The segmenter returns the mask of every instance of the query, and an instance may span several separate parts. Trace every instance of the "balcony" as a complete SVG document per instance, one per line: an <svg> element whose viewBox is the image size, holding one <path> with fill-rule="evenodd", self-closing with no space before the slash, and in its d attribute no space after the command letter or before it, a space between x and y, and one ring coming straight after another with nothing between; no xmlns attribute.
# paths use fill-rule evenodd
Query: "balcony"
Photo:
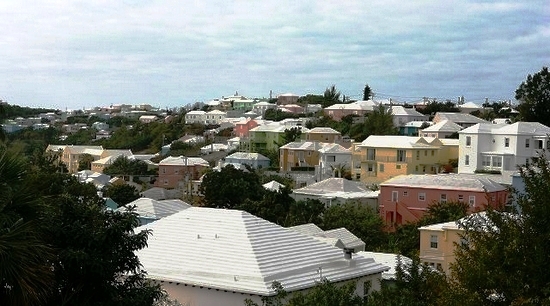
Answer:
<svg viewBox="0 0 550 306"><path fill-rule="evenodd" d="M361 157L361 161L362 163L369 162L389 162L404 163L411 162L411 158L407 157L403 157L398 159L396 156L378 156L373 160L369 159L365 156L363 156Z"/></svg>

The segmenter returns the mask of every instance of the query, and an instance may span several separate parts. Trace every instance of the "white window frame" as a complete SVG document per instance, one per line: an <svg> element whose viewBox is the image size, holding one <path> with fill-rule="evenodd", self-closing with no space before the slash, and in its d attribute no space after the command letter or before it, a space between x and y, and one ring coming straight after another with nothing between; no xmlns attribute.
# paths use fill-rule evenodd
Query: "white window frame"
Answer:
<svg viewBox="0 0 550 306"><path fill-rule="evenodd" d="M426 201L426 193L422 192L423 193L418 193L418 201Z"/></svg>
<svg viewBox="0 0 550 306"><path fill-rule="evenodd" d="M440 193L440 202L442 203L446 203L447 201L447 195L446 193L442 193L441 195Z"/></svg>
<svg viewBox="0 0 550 306"><path fill-rule="evenodd" d="M469 205L471 206L475 206L475 197L476 199L475 195L471 195L470 197L469 195Z"/></svg>
<svg viewBox="0 0 550 306"><path fill-rule="evenodd" d="M505 136L504 142L504 146L506 147L510 147L510 138L506 137Z"/></svg>
<svg viewBox="0 0 550 306"><path fill-rule="evenodd" d="M391 201L394 202L398 202L399 200L398 201L399 196L399 192L394 190L393 192L392 190L392 196Z"/></svg>
<svg viewBox="0 0 550 306"><path fill-rule="evenodd" d="M430 248L433 249L438 249L438 235L430 235Z"/></svg>
<svg viewBox="0 0 550 306"><path fill-rule="evenodd" d="M470 147L471 145L471 136L466 136L466 147Z"/></svg>
<svg viewBox="0 0 550 306"><path fill-rule="evenodd" d="M467 153L465 156L465 165L468 166L469 166L469 156Z"/></svg>

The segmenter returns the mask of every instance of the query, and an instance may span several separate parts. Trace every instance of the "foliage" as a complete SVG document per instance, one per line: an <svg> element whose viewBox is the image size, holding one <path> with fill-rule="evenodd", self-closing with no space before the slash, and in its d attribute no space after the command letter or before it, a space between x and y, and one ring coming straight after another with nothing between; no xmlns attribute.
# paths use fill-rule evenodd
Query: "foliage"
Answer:
<svg viewBox="0 0 550 306"><path fill-rule="evenodd" d="M257 202L246 198L243 203L235 206L236 209L240 209L248 212L256 216L283 226L287 224L287 218L290 210L290 206L296 201L289 194L293 191L288 187L286 186L278 191L274 191L266 190L263 194L263 198Z"/></svg>
<svg viewBox="0 0 550 306"><path fill-rule="evenodd" d="M135 159L130 159L125 156L119 156L108 166L103 169L103 173L107 175L114 176L122 176L141 175L145 175L149 174L147 163L143 161Z"/></svg>
<svg viewBox="0 0 550 306"><path fill-rule="evenodd" d="M0 266L1 278L11 285L2 287L0 298L1 304L18 305L34 304L47 305L151 305L161 292L159 287L147 281L134 252L145 246L149 232L133 233L138 221L136 214L107 211L101 198L97 196L95 187L90 184L81 184L71 175L52 172L57 166L40 167L43 162L33 164L33 171L28 171L28 161L20 156L13 156L9 167L0 170L0 185L6 180L10 182L9 187L4 184L0 190L0 241L7 237L3 234L9 233L14 242L17 235L22 235L17 243L10 243L10 248L3 247ZM13 282L9 271L17 273L17 282ZM9 225L12 221L21 222ZM16 228L20 225L27 228Z"/></svg>
<svg viewBox="0 0 550 306"><path fill-rule="evenodd" d="M78 171L87 170L91 170L91 165L94 160L94 158L91 154L85 153L83 154L81 154L78 161Z"/></svg>
<svg viewBox="0 0 550 306"><path fill-rule="evenodd" d="M461 112L458 108L454 103L450 101L442 102L438 102L438 101L434 99L433 101L427 103L424 108L419 108L417 109L420 113L433 116L438 112Z"/></svg>
<svg viewBox="0 0 550 306"><path fill-rule="evenodd" d="M296 114L282 111L281 109L267 109L262 117L266 120L280 121L289 118L299 118L301 114Z"/></svg>
<svg viewBox="0 0 550 306"><path fill-rule="evenodd" d="M374 108L373 112L367 116L366 120L362 123L354 124L350 129L350 137L357 141L361 141L365 139L371 135L398 135L398 129L394 126L393 121L393 116L390 108L386 109L383 105L378 105L380 106Z"/></svg>
<svg viewBox="0 0 550 306"><path fill-rule="evenodd" d="M314 104L324 105L325 101L325 99L323 95L317 95L309 94L305 96L301 96L296 103L302 106Z"/></svg>
<svg viewBox="0 0 550 306"><path fill-rule="evenodd" d="M369 85L367 84L366 84L363 91L363 101L366 101L371 99L373 95L373 93Z"/></svg>
<svg viewBox="0 0 550 306"><path fill-rule="evenodd" d="M340 98L341 92L337 90L335 85L331 85L330 87L327 87L323 95L323 101L322 106L323 108L331 106L340 102Z"/></svg>
<svg viewBox="0 0 550 306"><path fill-rule="evenodd" d="M519 114L522 121L539 122L547 126L550 126L550 73L547 67L543 67L541 70L533 75L528 75L526 80L520 84L518 88L515 92L515 97L520 103L518 107Z"/></svg>
<svg viewBox="0 0 550 306"><path fill-rule="evenodd" d="M123 184L119 185L112 185L104 187L104 196L110 198L117 203L119 207L127 204L139 198L140 198L140 194L138 190L134 186L127 184Z"/></svg>
<svg viewBox="0 0 550 306"><path fill-rule="evenodd" d="M33 117L43 113L54 112L57 111L53 109L37 108L22 107L17 105L12 105L5 103L0 103L0 123L6 119L14 119L18 117L28 118L29 117Z"/></svg>
<svg viewBox="0 0 550 306"><path fill-rule="evenodd" d="M447 282L444 274L431 268L425 264L421 264L418 259L413 259L411 263L404 263L399 260L396 269L396 279L394 284L382 284L381 291L372 293L369 297L367 305L372 306L413 306L436 305L440 304L442 300L446 300Z"/></svg>
<svg viewBox="0 0 550 306"><path fill-rule="evenodd" d="M279 146L282 146L291 142L297 141L301 136L302 135L302 131L300 127L291 127L293 128L285 129L282 137L283 139L283 143L279 144Z"/></svg>
<svg viewBox="0 0 550 306"><path fill-rule="evenodd" d="M199 190L204 196L204 205L208 207L227 208L234 208L238 205L242 204L247 199L254 201L260 201L266 191L260 183L259 175L250 168L246 170L236 169L231 165L227 165L219 171L210 171L205 174Z"/></svg>
<svg viewBox="0 0 550 306"><path fill-rule="evenodd" d="M457 245L455 263L451 268L454 279L453 294L458 299L470 298L470 305L550 305L550 276L544 268L550 263L550 228L548 224L550 217L550 164L544 151L519 170L525 184L525 192L516 194L517 208L511 213L504 213L488 209L484 215L472 217L461 223L464 229L464 243Z"/></svg>
<svg viewBox="0 0 550 306"><path fill-rule="evenodd" d="M344 227L354 234L359 238L364 241L368 250L374 250L381 247L385 240L384 224L378 213L369 207L351 202L349 202L342 205L333 205L326 209L322 216L322 221L319 225L323 230L327 230Z"/></svg>

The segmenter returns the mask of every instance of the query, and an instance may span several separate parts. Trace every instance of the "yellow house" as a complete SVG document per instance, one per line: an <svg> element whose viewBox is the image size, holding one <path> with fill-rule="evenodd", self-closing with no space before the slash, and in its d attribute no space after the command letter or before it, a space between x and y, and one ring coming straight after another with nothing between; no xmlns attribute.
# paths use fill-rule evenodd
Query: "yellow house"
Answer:
<svg viewBox="0 0 550 306"><path fill-rule="evenodd" d="M305 141L307 142L292 142L287 144L283 146L279 149L280 158L279 162L281 171L291 171L291 168L296 167L316 167L319 163L319 157L320 155L318 150L322 148L328 144L317 142Z"/></svg>
<svg viewBox="0 0 550 306"><path fill-rule="evenodd" d="M341 133L331 128L327 127L315 127L305 133L307 141L316 141L326 143L336 143L342 141L342 137Z"/></svg>
<svg viewBox="0 0 550 306"><path fill-rule="evenodd" d="M65 164L67 168L69 173L74 173L78 172L78 165L80 157L84 154L88 154L92 156L96 160L100 159L103 152L104 151L102 146L92 146L70 145L61 146L55 145L49 145L46 150L46 152L57 152L61 153L61 161Z"/></svg>
<svg viewBox="0 0 550 306"><path fill-rule="evenodd" d="M362 181L368 184L377 184L396 176L400 175L415 174L433 174L442 172L445 170L443 166L449 164L449 160L458 158L458 139L442 139L407 136L385 135L372 135L360 143L353 144L351 149L352 153L352 174L354 178Z"/></svg>

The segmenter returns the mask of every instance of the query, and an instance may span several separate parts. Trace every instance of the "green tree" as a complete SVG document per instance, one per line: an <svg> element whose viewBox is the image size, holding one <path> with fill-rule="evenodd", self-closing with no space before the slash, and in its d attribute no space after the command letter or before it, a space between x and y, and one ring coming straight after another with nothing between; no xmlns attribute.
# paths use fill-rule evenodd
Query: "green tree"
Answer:
<svg viewBox="0 0 550 306"><path fill-rule="evenodd" d="M111 198L114 201L120 206L125 205L141 197L140 196L139 192L134 186L126 184L121 185L111 185L104 188L104 195Z"/></svg>
<svg viewBox="0 0 550 306"><path fill-rule="evenodd" d="M91 154L85 153L83 154L81 154L78 161L78 171L86 170L90 170L91 169L91 165L94 160L94 158Z"/></svg>
<svg viewBox="0 0 550 306"><path fill-rule="evenodd" d="M324 100L322 106L323 108L339 103L340 101L341 92L337 90L335 85L331 85L330 87L327 87L323 95Z"/></svg>
<svg viewBox="0 0 550 306"><path fill-rule="evenodd" d="M526 80L520 84L518 88L515 92L515 97L520 103L518 106L519 116L522 121L538 122L550 127L550 75L548 67L543 67L541 70L533 75L528 75Z"/></svg>
<svg viewBox="0 0 550 306"><path fill-rule="evenodd" d="M385 226L378 213L369 207L351 202L340 205L333 205L326 209L322 216L322 221L319 225L322 229L327 230L343 227L347 229L366 243L366 249L375 250L381 247L384 243L386 234L384 230Z"/></svg>
<svg viewBox="0 0 550 306"><path fill-rule="evenodd" d="M367 84L366 84L363 91L363 100L366 101L371 99L373 95L372 91L369 85Z"/></svg>
<svg viewBox="0 0 550 306"><path fill-rule="evenodd" d="M0 148L0 284L0 304L7 305L37 305L45 302L52 290L53 272L49 263L54 260L54 254L52 248L44 241L43 228L40 221L43 208L39 198L33 196L33 190L23 181L27 172L25 160L18 155Z"/></svg>
<svg viewBox="0 0 550 306"><path fill-rule="evenodd" d="M393 121L393 116L391 112L391 108L386 108L380 104L379 106L375 107L372 113L367 115L367 117L363 123L359 123L352 126L350 130L350 137L357 141L361 141L365 139L371 135L398 135L398 129L394 126Z"/></svg>
<svg viewBox="0 0 550 306"><path fill-rule="evenodd" d="M300 127L291 127L293 128L285 129L282 137L283 138L283 142L278 145L281 146L282 146L291 142L297 141L301 136L302 135L302 131Z"/></svg>
<svg viewBox="0 0 550 306"><path fill-rule="evenodd" d="M265 190L260 182L259 176L250 168L246 170L236 169L231 165L227 165L219 171L212 171L208 172L204 175L203 180L199 189L204 196L203 200L205 206L209 207L226 208L234 208L238 205L242 204L247 199L254 201L260 201L263 197Z"/></svg>
<svg viewBox="0 0 550 306"><path fill-rule="evenodd" d="M145 175L149 174L148 165L143 161L135 159L130 159L125 156L119 156L114 160L112 164L104 168L103 173L112 176L120 176L141 175Z"/></svg>
<svg viewBox="0 0 550 306"><path fill-rule="evenodd" d="M546 151L542 153L520 168L520 173L525 185L525 191L515 195L517 206L510 214L489 209L482 215L473 215L460 224L464 229L464 243L458 244L455 252L456 262L451 267L453 277L456 281L453 287L453 296L464 305L550 305L550 276L544 268L550 264L550 223L550 165Z"/></svg>

